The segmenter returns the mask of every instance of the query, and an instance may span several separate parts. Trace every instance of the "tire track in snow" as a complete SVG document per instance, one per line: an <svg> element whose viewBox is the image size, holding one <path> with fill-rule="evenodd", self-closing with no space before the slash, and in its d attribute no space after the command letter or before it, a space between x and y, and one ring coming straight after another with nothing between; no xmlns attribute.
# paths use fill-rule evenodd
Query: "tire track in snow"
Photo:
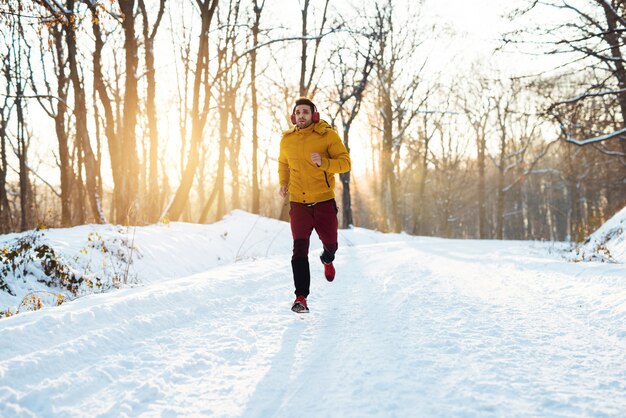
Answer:
<svg viewBox="0 0 626 418"><path fill-rule="evenodd" d="M44 323L71 325L66 334L62 330L51 336L51 344L42 338L31 342L32 346L27 354L12 356L10 346L0 352L0 415L9 416L19 410L45 416L63 414L82 416L150 413L155 411L188 412L191 407L210 415L228 411L233 416L247 398L246 389L242 393L233 387L244 381L244 388L253 386L259 372L248 367L252 363L259 363L271 353L277 330L282 330L283 324L269 319L276 316L278 300L290 285L287 273L276 274L277 270L284 271L284 262L270 259L251 263L239 263L187 278L173 280L144 288L134 289L83 299L56 309L21 315L0 331L0 338L10 335L14 342L27 344L29 332L34 334ZM76 359L71 368L67 370L67 355ZM222 392L211 389L222 386ZM247 367L251 373L241 373ZM10 383L12 390L4 391Z"/></svg>
<svg viewBox="0 0 626 418"><path fill-rule="evenodd" d="M256 389L273 386L274 394L257 394L257 399L266 398L265 408L257 410L255 401L249 404L246 416L289 416L294 410L305 411L304 416L352 415L367 416L416 414L429 416L454 415L544 415L548 413L571 415L617 415L626 408L624 397L626 377L623 366L626 362L624 341L584 326L578 313L558 297L558 292L571 277L555 272L539 278L545 264L556 263L563 269L564 262L538 254L530 255L527 263L515 264L512 260L524 257L524 251L518 254L495 250L486 254L471 251L447 256L420 244L389 244L354 247L339 255L337 281L326 288L314 283L311 300L312 319L305 321L308 327L301 331L293 368L289 377L286 363L281 368L285 373L282 382L277 374ZM567 263L566 268L578 273L578 266Z"/></svg>

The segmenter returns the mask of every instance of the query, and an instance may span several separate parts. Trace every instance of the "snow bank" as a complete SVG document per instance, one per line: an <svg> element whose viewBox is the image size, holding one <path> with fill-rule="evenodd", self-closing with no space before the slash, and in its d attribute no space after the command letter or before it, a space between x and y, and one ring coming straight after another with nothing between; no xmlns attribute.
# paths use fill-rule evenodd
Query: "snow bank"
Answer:
<svg viewBox="0 0 626 418"><path fill-rule="evenodd" d="M576 261L600 261L607 262L626 263L626 207L617 213L586 239L584 243L573 250L573 254Z"/></svg>

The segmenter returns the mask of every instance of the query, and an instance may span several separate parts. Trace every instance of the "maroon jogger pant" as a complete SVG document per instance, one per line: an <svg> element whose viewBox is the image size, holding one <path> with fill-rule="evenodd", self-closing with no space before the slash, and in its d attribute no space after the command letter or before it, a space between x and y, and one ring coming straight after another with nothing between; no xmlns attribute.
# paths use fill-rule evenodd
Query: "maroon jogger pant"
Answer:
<svg viewBox="0 0 626 418"><path fill-rule="evenodd" d="M323 245L324 250L321 259L326 263L332 262L338 247L337 240L337 232L338 226L336 201L333 199L311 205L294 202L290 202L290 222L294 244L293 245L292 265L296 295L308 297L310 284L310 273L308 261L309 246L311 232L315 229Z"/></svg>

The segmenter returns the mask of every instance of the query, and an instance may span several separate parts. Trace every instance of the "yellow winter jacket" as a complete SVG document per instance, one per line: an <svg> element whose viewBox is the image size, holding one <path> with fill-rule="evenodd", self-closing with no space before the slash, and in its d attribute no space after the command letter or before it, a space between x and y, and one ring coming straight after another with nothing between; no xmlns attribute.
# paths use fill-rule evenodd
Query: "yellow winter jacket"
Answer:
<svg viewBox="0 0 626 418"><path fill-rule="evenodd" d="M279 177L280 185L288 187L290 201L308 204L333 199L335 195L334 191L335 181L334 174L348 172L351 167L351 161L348 153L337 133L327 122L321 120L303 129L295 127L284 132L280 145L279 166ZM316 152L322 156L322 162L320 167L311 161L310 154Z"/></svg>

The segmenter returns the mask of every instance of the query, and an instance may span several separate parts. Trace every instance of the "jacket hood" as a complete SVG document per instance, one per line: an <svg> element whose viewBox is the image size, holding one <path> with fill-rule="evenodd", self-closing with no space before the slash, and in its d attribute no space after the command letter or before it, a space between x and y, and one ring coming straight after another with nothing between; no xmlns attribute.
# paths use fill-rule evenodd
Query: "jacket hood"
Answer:
<svg viewBox="0 0 626 418"><path fill-rule="evenodd" d="M318 133L319 135L323 135L327 133L329 131L334 131L333 127L327 122L325 120L321 119L319 121L313 124L313 128L312 131ZM283 132L283 136L295 132L299 129L295 126Z"/></svg>

